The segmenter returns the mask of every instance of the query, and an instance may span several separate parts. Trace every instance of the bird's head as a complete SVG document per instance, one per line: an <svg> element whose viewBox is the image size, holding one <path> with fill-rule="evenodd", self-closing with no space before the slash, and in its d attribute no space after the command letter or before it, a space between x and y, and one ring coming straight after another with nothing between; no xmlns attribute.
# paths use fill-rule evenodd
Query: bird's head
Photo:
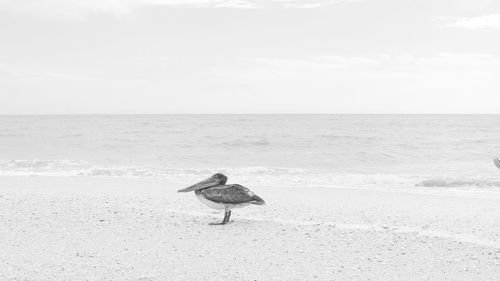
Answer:
<svg viewBox="0 0 500 281"><path fill-rule="evenodd" d="M219 185L223 185L227 182L227 177L221 173L217 173L204 180L186 188L178 190L178 192L187 192L199 190Z"/></svg>

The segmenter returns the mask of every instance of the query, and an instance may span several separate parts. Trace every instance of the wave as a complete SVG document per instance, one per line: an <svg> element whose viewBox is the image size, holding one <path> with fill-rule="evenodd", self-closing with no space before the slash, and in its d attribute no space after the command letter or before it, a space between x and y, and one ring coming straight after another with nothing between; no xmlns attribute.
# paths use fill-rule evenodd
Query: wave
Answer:
<svg viewBox="0 0 500 281"><path fill-rule="evenodd" d="M25 136L25 134L17 133L0 133L0 137L18 137Z"/></svg>
<svg viewBox="0 0 500 281"><path fill-rule="evenodd" d="M128 177L158 179L166 179L184 177L198 177L208 176L214 173L219 172L238 177L251 177L255 180L256 175L264 178L289 175L297 175L307 173L307 169L271 167L256 167L224 168L212 169L206 168L196 169L166 168L155 166L102 166L94 165L90 162L73 160L35 160L20 160L0 161L0 175L26 175L30 176L34 175L47 176L78 176L101 177Z"/></svg>
<svg viewBox="0 0 500 281"><path fill-rule="evenodd" d="M377 138L365 136L359 136L343 135L325 134L320 134L319 137L324 139L333 140L356 140L371 141L376 139Z"/></svg>
<svg viewBox="0 0 500 281"><path fill-rule="evenodd" d="M260 146L267 146L271 144L267 139L257 139L253 140L241 139L236 139L234 140L228 141L221 143L222 146L229 147L241 147Z"/></svg>
<svg viewBox="0 0 500 281"><path fill-rule="evenodd" d="M380 174L344 173L327 170L281 167L242 167L230 168L226 167L190 169L163 167L158 165L132 166L116 166L96 165L87 161L67 160L20 160L0 161L0 175L39 176L73 176L96 177L112 177L135 178L159 180L186 181L196 181L202 178L218 172L226 174L237 181L261 186L314 187L337 188L363 188L384 190L389 189L401 190L406 189L422 190L421 188L459 189L496 190L500 187L500 181L489 178L468 178L464 177L434 178L430 175L400 174Z"/></svg>
<svg viewBox="0 0 500 281"><path fill-rule="evenodd" d="M84 161L68 160L42 160L35 159L31 160L16 160L4 161L0 162L0 171L17 170L58 170L60 169L69 170L77 168L86 167L90 165L89 163Z"/></svg>
<svg viewBox="0 0 500 281"><path fill-rule="evenodd" d="M417 186L424 187L474 187L479 188L496 187L500 187L500 181L491 180L485 179L428 179L430 180L425 180L415 185Z"/></svg>
<svg viewBox="0 0 500 281"><path fill-rule="evenodd" d="M65 134L67 135L62 135L61 138L80 138L86 136L83 134Z"/></svg>

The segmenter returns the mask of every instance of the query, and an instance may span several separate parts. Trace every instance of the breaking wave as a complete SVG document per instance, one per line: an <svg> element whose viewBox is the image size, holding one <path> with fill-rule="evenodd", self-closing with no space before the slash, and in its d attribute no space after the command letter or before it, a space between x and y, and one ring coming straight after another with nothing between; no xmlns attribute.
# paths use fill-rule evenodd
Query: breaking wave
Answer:
<svg viewBox="0 0 500 281"><path fill-rule="evenodd" d="M425 180L417 184L416 186L427 187L451 187L455 188L464 187L475 187L477 188L500 187L500 181L489 180L485 179L432 179L428 180Z"/></svg>
<svg viewBox="0 0 500 281"><path fill-rule="evenodd" d="M0 175L35 176L77 176L100 177L125 177L155 179L169 179L183 177L190 177L197 178L210 175L216 172L226 173L237 177L252 177L255 183L255 176L259 176L262 181L266 181L271 177L275 177L293 175L297 176L307 174L307 169L291 168L269 167L253 167L231 168L207 169L209 168L197 169L164 168L155 166L99 166L85 161L65 160L38 160L22 160L0 161Z"/></svg>
<svg viewBox="0 0 500 281"><path fill-rule="evenodd" d="M66 160L41 160L35 159L33 160L18 160L4 161L0 162L0 172L40 172L63 171L68 171L80 169L90 166L90 164L86 162L82 161Z"/></svg>
<svg viewBox="0 0 500 281"><path fill-rule="evenodd" d="M208 168L194 169L173 168L157 166L114 166L96 165L87 161L65 160L38 160L22 160L0 161L0 176L66 176L134 178L158 180L185 181L196 181L217 172L223 173L240 182L244 182L262 186L314 187L341 188L395 189L416 189L422 188L459 189L496 190L500 188L500 180L488 178L452 178L434 178L430 175L388 174L339 173L329 170L277 167L254 167L222 168L212 169Z"/></svg>

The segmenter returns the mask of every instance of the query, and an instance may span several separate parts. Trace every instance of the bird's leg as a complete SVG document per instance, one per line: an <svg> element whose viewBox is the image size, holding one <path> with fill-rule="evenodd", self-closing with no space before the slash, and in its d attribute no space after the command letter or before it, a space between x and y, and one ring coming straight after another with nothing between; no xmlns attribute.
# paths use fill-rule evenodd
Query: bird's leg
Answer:
<svg viewBox="0 0 500 281"><path fill-rule="evenodd" d="M222 222L222 224L228 223L227 222L228 218L228 214L229 214L226 208L224 218Z"/></svg>
<svg viewBox="0 0 500 281"><path fill-rule="evenodd" d="M226 211L227 215L226 219L226 223L228 223L231 215L231 210L227 210L229 211Z"/></svg>
<svg viewBox="0 0 500 281"><path fill-rule="evenodd" d="M225 210L225 213L223 221L220 223L210 223L210 225L224 225L227 221L229 217L230 213L230 210L229 212L229 216L228 214L228 210Z"/></svg>

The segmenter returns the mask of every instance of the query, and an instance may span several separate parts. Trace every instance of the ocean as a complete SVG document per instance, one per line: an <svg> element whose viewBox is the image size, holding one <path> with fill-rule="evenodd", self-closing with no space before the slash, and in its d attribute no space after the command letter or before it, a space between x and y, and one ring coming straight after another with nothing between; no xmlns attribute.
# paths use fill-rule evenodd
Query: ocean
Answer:
<svg viewBox="0 0 500 281"><path fill-rule="evenodd" d="M500 170L495 167L492 160L500 155L500 115L82 115L66 116L54 115L50 116L0 116L0 175L103 177L141 178L161 181L166 180L189 184L217 172L228 174L230 181L250 187L254 185L270 187L276 186L303 187L391 189L400 190L456 190L500 192Z"/></svg>

